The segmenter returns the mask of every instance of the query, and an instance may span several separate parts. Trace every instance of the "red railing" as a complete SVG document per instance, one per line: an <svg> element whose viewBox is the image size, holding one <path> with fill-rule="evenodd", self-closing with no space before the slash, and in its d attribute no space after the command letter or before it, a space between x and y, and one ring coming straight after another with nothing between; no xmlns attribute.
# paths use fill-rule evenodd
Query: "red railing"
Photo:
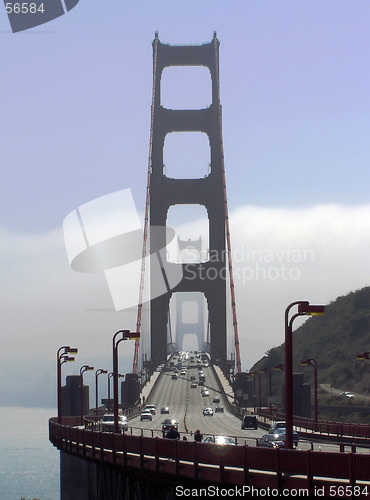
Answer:
<svg viewBox="0 0 370 500"><path fill-rule="evenodd" d="M329 434L335 436L339 439L345 436L361 438L365 440L370 440L370 425L366 424L351 423L328 421L320 420L316 422L312 419L304 417L294 416L293 423L295 427L304 429L309 431L321 434ZM276 413L271 417L269 410L259 410L257 415L269 420L285 420L285 413Z"/></svg>
<svg viewBox="0 0 370 500"><path fill-rule="evenodd" d="M55 417L49 420L49 432L51 442L62 451L90 460L113 465L137 469L148 474L154 473L179 477L203 483L240 486L262 488L290 489L297 488L305 489L312 494L314 488L324 488L330 496L349 497L355 485L361 489L356 490L356 498L366 498L370 492L370 454L320 452L282 449L270 449L239 445L215 446L211 444L132 435L101 432L73 426L79 424L79 418L66 417L60 425ZM348 485L344 491L332 489Z"/></svg>

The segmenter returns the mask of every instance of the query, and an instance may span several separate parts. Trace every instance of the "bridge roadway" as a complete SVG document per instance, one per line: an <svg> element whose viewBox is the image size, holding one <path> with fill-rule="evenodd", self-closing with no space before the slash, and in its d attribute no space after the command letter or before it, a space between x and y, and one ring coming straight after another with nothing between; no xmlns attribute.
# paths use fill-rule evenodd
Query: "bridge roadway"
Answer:
<svg viewBox="0 0 370 500"><path fill-rule="evenodd" d="M204 386L191 387L192 382L198 383L198 377L199 371L196 363L192 363L188 360L181 365L187 368L187 375L178 375L177 380L172 380L173 371L163 371L157 381L151 393L148 403L156 405L157 411L152 421L140 421L140 416L131 419L129 424L133 427L140 427L144 429L160 430L162 422L166 418L175 419L179 424L179 432L186 434L190 433L199 428L204 435L211 434L225 434L235 436L241 436L241 423L240 419L228 412L224 398L217 379L211 366L203 368L205 379ZM210 407L214 410L219 405L224 407L224 413L216 413L212 416L203 416L203 408ZM160 413L160 409L165 406L169 406L170 411L169 415ZM209 396L204 398L201 394L202 389L209 390ZM213 403L213 396L220 396L220 403ZM196 380L190 380L193 375Z"/></svg>
<svg viewBox="0 0 370 500"><path fill-rule="evenodd" d="M322 444L320 452L271 449L256 447L256 438L264 434L265 430L241 430L239 418L228 412L212 366L204 369L205 385L211 396L201 397L200 388L190 388L192 374L198 379L197 364L187 363L188 369L186 376L181 376L176 380L172 380L172 372L162 371L151 392L147 402L156 405L158 411L152 421L140 421L140 416L130 418L130 429L124 434L114 434L100 431L96 421L85 418L86 427L81 427L79 417L64 417L60 425L56 417L49 420L49 434L51 442L62 451L65 469L63 485L71 490L80 487L89 494L78 498L106 500L121 498L152 500L153 498L166 500L173 497L174 485L181 484L193 487L210 485L255 487L261 489L272 488L281 495L283 491L303 489L312 496L320 489L326 497L347 497L366 498L370 495L369 464L369 453L338 453L338 446L327 445L332 453L326 453ZM194 442L189 433L198 428L205 434L225 434L238 437L238 444L247 445L218 447ZM180 432L188 434L188 441L155 438L161 435L161 422L168 417L175 418L179 423ZM202 410L205 406L214 407L213 394L219 394L225 412L203 417ZM96 466L94 480L90 485L90 473L87 464L91 462ZM299 445L299 450L311 450L310 444L302 440ZM159 409L167 405L170 409L170 415L162 415ZM84 459L78 462L68 462L68 455ZM77 465L79 472L77 483L73 483ZM94 496L90 496L90 487L94 488ZM65 499L75 500L73 494ZM162 493L153 495L154 490ZM135 494L140 489L141 495Z"/></svg>
<svg viewBox="0 0 370 500"><path fill-rule="evenodd" d="M235 437L238 444L256 445L256 439L267 433L267 430L260 427L256 430L249 429L241 430L241 419L228 411L225 399L217 378L211 365L203 368L205 379L205 385L191 388L191 382L198 382L198 365L187 360L181 364L187 368L187 375L178 375L177 380L172 380L173 371L163 371L157 380L151 392L150 397L146 403L156 405L156 413L151 421L141 421L139 416L130 419L131 432L135 434L143 431L143 435L162 436L161 427L163 421L167 418L175 419L178 423L181 436L186 435L188 439L192 439L192 435L198 428L204 437L208 435L225 435ZM336 452L340 452L339 445L320 440L315 442L307 440L301 438L297 449ZM215 413L211 416L203 416L203 408L210 407L214 410L216 406L223 406L225 412ZM356 446L356 453L370 453L370 448ZM165 406L169 407L170 414L161 414L160 409ZM202 389L208 390L209 396L204 398L201 394ZM220 396L220 403L213 403L213 396ZM193 375L196 380L190 380ZM351 447L345 447L349 451Z"/></svg>

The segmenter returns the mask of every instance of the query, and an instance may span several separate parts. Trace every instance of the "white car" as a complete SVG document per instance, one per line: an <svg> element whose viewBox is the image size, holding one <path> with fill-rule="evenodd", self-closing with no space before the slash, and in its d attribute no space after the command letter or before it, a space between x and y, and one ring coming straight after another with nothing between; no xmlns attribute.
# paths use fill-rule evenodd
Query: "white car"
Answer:
<svg viewBox="0 0 370 500"><path fill-rule="evenodd" d="M213 412L214 413L212 408L208 407L207 407L203 409L203 415L206 416L208 415L213 416Z"/></svg>
<svg viewBox="0 0 370 500"><path fill-rule="evenodd" d="M207 397L209 396L209 392L207 390L203 390L201 393L202 397Z"/></svg>
<svg viewBox="0 0 370 500"><path fill-rule="evenodd" d="M353 398L355 397L354 394L353 394L348 391L344 391L346 392L342 392L341 395L345 395L344 396L349 398Z"/></svg>
<svg viewBox="0 0 370 500"><path fill-rule="evenodd" d="M221 436L210 436L206 437L203 441L203 443L211 443L217 445L236 445L235 439L231 437L227 436L223 436L219 435Z"/></svg>
<svg viewBox="0 0 370 500"><path fill-rule="evenodd" d="M156 413L156 406L154 405L146 405L144 409L145 410L149 410L152 414L153 415L157 414Z"/></svg>
<svg viewBox="0 0 370 500"><path fill-rule="evenodd" d="M103 432L114 432L114 414L104 414L102 421L102 423L101 427ZM118 429L120 433L123 433L128 430L128 424L127 417L122 415L118 415Z"/></svg>
<svg viewBox="0 0 370 500"><path fill-rule="evenodd" d="M141 412L140 419L141 421L145 420L149 420L152 421L153 417L152 412L149 410L144 410Z"/></svg>

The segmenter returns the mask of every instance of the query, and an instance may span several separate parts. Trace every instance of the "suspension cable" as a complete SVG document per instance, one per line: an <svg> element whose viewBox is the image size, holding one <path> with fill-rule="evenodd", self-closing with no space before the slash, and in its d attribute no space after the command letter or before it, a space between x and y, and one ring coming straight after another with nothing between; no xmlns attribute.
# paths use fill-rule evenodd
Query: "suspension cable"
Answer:
<svg viewBox="0 0 370 500"><path fill-rule="evenodd" d="M235 297L234 284L231 251L230 231L226 189L226 180L224 164L224 156L222 132L222 123L221 110L220 97L219 74L218 45L218 41L215 32L213 40L215 50L216 70L217 98L218 113L221 155L221 161L223 181L224 198L225 220L226 227L227 249L228 261L229 265L230 285L233 320L234 337L236 353L236 357L237 373L241 372L241 365L238 332Z"/></svg>
<svg viewBox="0 0 370 500"><path fill-rule="evenodd" d="M137 322L136 331L141 333L142 311L143 291L144 287L145 267L145 260L147 248L147 241L149 217L150 189L151 166L152 162L152 150L153 134L154 112L156 85L157 57L159 39L158 38L158 34L156 31L153 46L153 85L152 94L151 117L150 139L147 175L146 200L143 240L142 255L141 272L140 283L139 300L137 316ZM133 373L137 373L139 344L140 340L136 338L133 365Z"/></svg>

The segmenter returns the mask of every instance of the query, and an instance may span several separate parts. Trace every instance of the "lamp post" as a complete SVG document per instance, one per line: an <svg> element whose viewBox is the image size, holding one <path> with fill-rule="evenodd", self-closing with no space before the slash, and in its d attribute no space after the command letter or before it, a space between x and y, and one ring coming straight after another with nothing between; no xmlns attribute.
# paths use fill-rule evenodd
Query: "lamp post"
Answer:
<svg viewBox="0 0 370 500"><path fill-rule="evenodd" d="M285 311L285 402L286 424L286 446L289 450L293 448L293 363L292 340L292 326L294 321L298 316L307 315L323 315L325 307L321 305L310 305L308 301L296 301L290 304L289 304ZM289 312L294 305L298 305L298 312L296 313L289 319Z"/></svg>
<svg viewBox="0 0 370 500"><path fill-rule="evenodd" d="M95 373L95 379L96 403L96 415L98 412L98 377L100 374L104 374L108 373L108 371L103 369L97 369Z"/></svg>
<svg viewBox="0 0 370 500"><path fill-rule="evenodd" d="M314 369L314 411L315 415L314 417L316 423L318 420L318 414L317 393L317 363L315 359L309 358L309 359L301 361L301 365L306 366L312 366Z"/></svg>
<svg viewBox="0 0 370 500"><path fill-rule="evenodd" d="M259 380L259 395L258 408L261 409L261 377L260 373L256 371L257 372L251 372L250 375L254 377L254 382L255 380L255 376L258 376ZM255 382L254 385L254 395L256 391L255 390Z"/></svg>
<svg viewBox="0 0 370 500"><path fill-rule="evenodd" d="M269 404L270 416L272 413L272 401L271 403L272 397L272 389L271 376L271 372L270 368L265 368L260 370L259 369L260 373L268 373L269 377Z"/></svg>
<svg viewBox="0 0 370 500"><path fill-rule="evenodd" d="M58 423L61 423L62 411L61 388L61 365L66 362L71 362L76 359L67 355L70 354L78 354L78 348L72 348L69 346L63 346L58 349L57 354L57 395ZM64 351L63 353L60 351Z"/></svg>
<svg viewBox="0 0 370 500"><path fill-rule="evenodd" d="M118 330L113 336L113 374L114 406L114 432L118 434L118 346L120 342L125 340L132 339L137 339L141 336L139 332L131 332L128 330ZM122 337L117 340L117 338L121 333Z"/></svg>
<svg viewBox="0 0 370 500"><path fill-rule="evenodd" d="M110 390L110 380L113 376L114 375L113 372L109 372L108 375L108 411L110 411L110 399L111 401L110 395L111 391ZM118 374L118 378L124 378L124 375L122 374Z"/></svg>
<svg viewBox="0 0 370 500"><path fill-rule="evenodd" d="M94 369L94 367L87 365L83 365L80 369L80 405L81 421L81 425L83 425L83 379L83 373L86 371L93 371Z"/></svg>

